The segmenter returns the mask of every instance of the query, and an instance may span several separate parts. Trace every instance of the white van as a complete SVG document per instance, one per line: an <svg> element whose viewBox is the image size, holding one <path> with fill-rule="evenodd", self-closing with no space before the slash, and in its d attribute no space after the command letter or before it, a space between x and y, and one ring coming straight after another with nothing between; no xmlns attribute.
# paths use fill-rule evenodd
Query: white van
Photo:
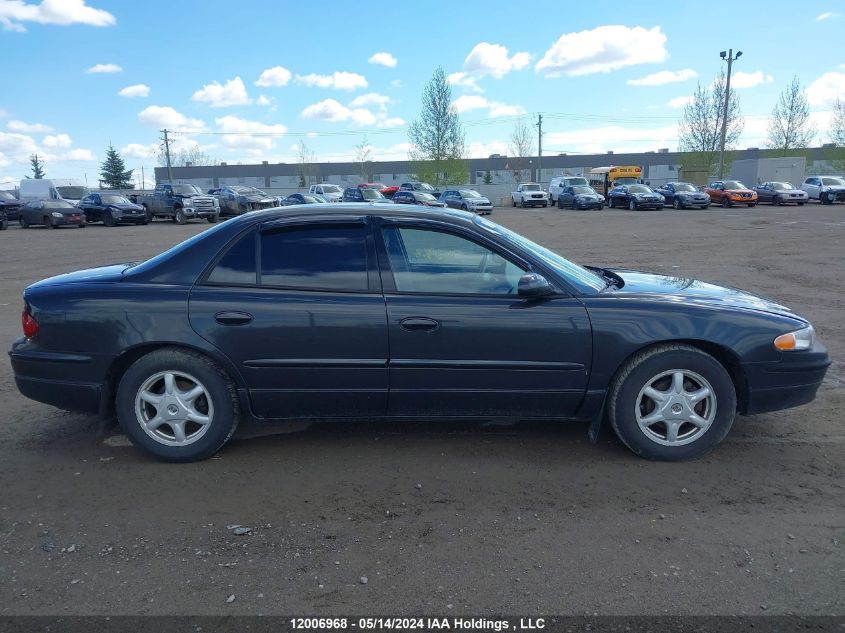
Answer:
<svg viewBox="0 0 845 633"><path fill-rule="evenodd" d="M27 201L37 199L60 199L68 201L76 206L80 200L89 194L89 190L81 181L73 179L22 179L20 185L19 196L21 200Z"/></svg>
<svg viewBox="0 0 845 633"><path fill-rule="evenodd" d="M588 180L583 177L564 176L560 177L556 177L551 180L548 190L550 199L550 205L554 207L557 203L557 199L560 192L563 188L570 186L586 185L589 186Z"/></svg>

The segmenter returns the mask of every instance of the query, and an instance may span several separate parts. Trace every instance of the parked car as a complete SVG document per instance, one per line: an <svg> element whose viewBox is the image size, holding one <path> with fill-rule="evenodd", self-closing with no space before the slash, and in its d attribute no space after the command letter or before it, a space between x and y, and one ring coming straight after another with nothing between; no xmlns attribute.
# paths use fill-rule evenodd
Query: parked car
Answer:
<svg viewBox="0 0 845 633"><path fill-rule="evenodd" d="M75 179L65 179L27 178L20 181L19 196L22 201L56 199L65 200L74 205L78 204L83 197L87 196L90 192L83 182Z"/></svg>
<svg viewBox="0 0 845 633"><path fill-rule="evenodd" d="M25 203L7 191L0 191L0 212L4 213L6 218L9 220L17 220L21 208Z"/></svg>
<svg viewBox="0 0 845 633"><path fill-rule="evenodd" d="M516 191L512 192L512 202L514 207L533 207L538 206L547 207L549 204L549 197L547 193L543 191L541 186L536 183L520 183L517 188Z"/></svg>
<svg viewBox="0 0 845 633"><path fill-rule="evenodd" d="M288 196L282 201L282 205L305 204L323 204L327 202L322 196L309 194L294 193Z"/></svg>
<svg viewBox="0 0 845 633"><path fill-rule="evenodd" d="M220 214L219 204L216 198L203 193L195 184L178 184L158 183L152 195L140 195L135 198L134 202L143 206L146 211L148 221L158 218L170 218L175 224L184 224L190 219L195 218L206 219L210 224L218 221Z"/></svg>
<svg viewBox="0 0 845 633"><path fill-rule="evenodd" d="M831 361L809 322L783 306L742 291L698 281L622 269L584 268L485 218L421 208L409 218L406 207L379 204L364 214L349 207L291 207L243 215L218 225L143 263L113 265L60 275L28 286L23 294L22 336L11 345L10 357L16 385L24 396L61 408L116 416L124 432L138 448L164 461L185 462L213 456L232 435L239 420L338 419L532 419L592 421L591 430L597 433L605 413L620 439L637 454L648 459L681 460L702 456L725 439L737 413L751 414L793 407L813 400Z"/></svg>
<svg viewBox="0 0 845 633"><path fill-rule="evenodd" d="M383 183L360 183L357 188L374 189L378 191L387 198L392 199L395 193L399 190L399 186L388 186Z"/></svg>
<svg viewBox="0 0 845 633"><path fill-rule="evenodd" d="M308 193L314 195L320 195L329 202L336 202L340 201L343 195L343 189L336 185L326 183L322 184L310 185Z"/></svg>
<svg viewBox="0 0 845 633"><path fill-rule="evenodd" d="M34 225L42 225L48 228L57 228L61 226L75 226L83 229L86 225L84 213L72 203L66 200L52 199L32 200L26 203L20 210L19 221L21 228L26 229Z"/></svg>
<svg viewBox="0 0 845 633"><path fill-rule="evenodd" d="M838 176L812 176L807 178L800 188L807 193L810 199L817 199L823 204L831 204L836 201L845 202L845 179Z"/></svg>
<svg viewBox="0 0 845 633"><path fill-rule="evenodd" d="M399 186L393 185L391 186L386 186L378 191L388 199L392 199L396 192L399 190Z"/></svg>
<svg viewBox="0 0 845 633"><path fill-rule="evenodd" d="M279 205L279 198L267 194L263 191L254 187L235 185L208 190L208 194L217 199L221 216L230 216L239 215L251 211L272 208Z"/></svg>
<svg viewBox="0 0 845 633"><path fill-rule="evenodd" d="M561 209L565 208L578 209L603 209L605 202L605 198L591 187L587 185L575 185L573 186L565 186L559 189L557 200L557 206Z"/></svg>
<svg viewBox="0 0 845 633"><path fill-rule="evenodd" d="M562 176L553 178L550 182L548 190L549 196L549 203L553 206L558 203L558 197L562 189L567 187L584 186L589 186L589 182L585 177Z"/></svg>
<svg viewBox="0 0 845 633"><path fill-rule="evenodd" d="M675 209L679 209L699 207L706 210L711 204L711 200L710 196L702 191L692 183L684 182L669 182L656 189L655 192L663 196L666 204L672 205Z"/></svg>
<svg viewBox="0 0 845 633"><path fill-rule="evenodd" d="M758 200L757 193L752 190L747 188L744 184L737 180L714 181L705 188L705 192L709 195L712 203L720 204L724 207L730 207L736 204L745 204L749 207L755 206Z"/></svg>
<svg viewBox="0 0 845 633"><path fill-rule="evenodd" d="M808 194L804 191L787 182L765 182L755 187L754 190L757 194L758 198L758 202L767 202L773 205L778 205L788 203L795 203L800 206L804 205L808 200Z"/></svg>
<svg viewBox="0 0 845 633"><path fill-rule="evenodd" d="M133 203L126 197L118 194L92 193L82 199L77 207L84 213L86 222L103 222L104 226L113 227L120 223L147 224L148 222L146 211L143 206Z"/></svg>
<svg viewBox="0 0 845 633"><path fill-rule="evenodd" d="M663 209L665 204L665 200L662 195L656 193L648 186L644 184L623 184L612 188L608 193L608 205L610 208L625 207L633 211L643 209Z"/></svg>
<svg viewBox="0 0 845 633"><path fill-rule="evenodd" d="M430 207L446 207L445 203L438 201L432 194L416 191L397 191L393 197L393 202L397 204L403 204L418 205Z"/></svg>
<svg viewBox="0 0 845 633"><path fill-rule="evenodd" d="M343 202L383 203L390 203L391 201L386 198L378 191L374 189L362 189L355 187L345 188L342 199Z"/></svg>
<svg viewBox="0 0 845 633"><path fill-rule="evenodd" d="M8 219L6 213L4 209L0 208L0 230L6 230L8 227Z"/></svg>
<svg viewBox="0 0 845 633"><path fill-rule="evenodd" d="M445 190L438 200L448 207L465 210L482 215L488 215L492 214L493 206L490 200L476 191L465 189Z"/></svg>
<svg viewBox="0 0 845 633"><path fill-rule="evenodd" d="M418 191L430 194L439 199L443 192L438 189L425 182L412 181L410 182L401 183L399 190L412 191Z"/></svg>

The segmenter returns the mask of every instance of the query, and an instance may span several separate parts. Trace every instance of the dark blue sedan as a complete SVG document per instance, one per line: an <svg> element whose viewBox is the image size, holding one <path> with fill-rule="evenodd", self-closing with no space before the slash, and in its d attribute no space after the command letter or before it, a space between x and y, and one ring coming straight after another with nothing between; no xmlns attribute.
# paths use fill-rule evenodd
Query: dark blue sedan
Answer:
<svg viewBox="0 0 845 633"><path fill-rule="evenodd" d="M216 226L145 262L113 265L52 277L28 287L24 293L23 334L10 351L16 383L23 395L61 408L114 415L135 445L159 459L181 462L211 457L230 438L240 420L341 419L544 419L589 421L593 435L605 419L633 452L650 459L681 460L704 455L726 436L737 413L748 414L792 407L812 401L831 361L808 322L785 307L748 293L693 280L626 270L579 266L499 225L466 212L391 205L332 204L290 207L246 214Z"/></svg>

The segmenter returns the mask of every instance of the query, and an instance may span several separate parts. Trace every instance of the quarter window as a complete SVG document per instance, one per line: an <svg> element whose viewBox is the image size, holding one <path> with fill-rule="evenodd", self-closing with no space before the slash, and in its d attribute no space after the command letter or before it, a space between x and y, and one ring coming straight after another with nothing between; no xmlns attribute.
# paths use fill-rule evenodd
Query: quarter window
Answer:
<svg viewBox="0 0 845 633"><path fill-rule="evenodd" d="M517 293L519 278L526 271L490 249L466 238L450 233L427 229L403 227L388 227L382 231L397 291L402 292L437 294L453 294L504 295Z"/></svg>

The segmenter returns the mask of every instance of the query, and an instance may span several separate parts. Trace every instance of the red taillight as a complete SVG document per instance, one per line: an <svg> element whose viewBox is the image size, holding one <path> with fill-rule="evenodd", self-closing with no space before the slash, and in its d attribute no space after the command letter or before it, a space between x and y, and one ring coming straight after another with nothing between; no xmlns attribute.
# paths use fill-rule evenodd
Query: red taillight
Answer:
<svg viewBox="0 0 845 633"><path fill-rule="evenodd" d="M34 338L38 333L39 329L39 325L36 319L25 310L22 312L22 324L24 336L28 338Z"/></svg>

